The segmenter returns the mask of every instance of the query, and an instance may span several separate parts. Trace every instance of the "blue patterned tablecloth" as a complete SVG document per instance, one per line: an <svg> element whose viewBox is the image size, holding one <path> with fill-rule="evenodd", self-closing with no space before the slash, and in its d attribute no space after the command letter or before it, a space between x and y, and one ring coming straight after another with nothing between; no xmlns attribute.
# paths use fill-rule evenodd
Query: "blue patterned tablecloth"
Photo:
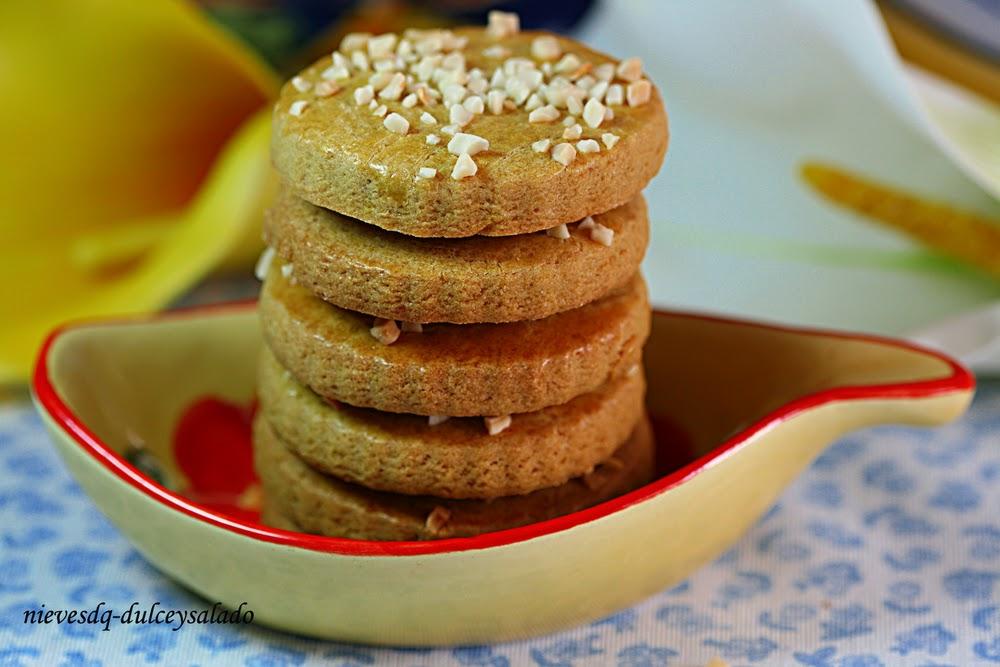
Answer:
<svg viewBox="0 0 1000 667"><path fill-rule="evenodd" d="M249 667L313 665L439 665L504 667L508 665L657 667L663 665L702 665L716 655L735 665L803 665L811 667L872 667L878 665L973 665L1000 662L1000 386L986 384L964 420L936 431L883 426L837 442L785 494L778 505L731 551L681 584L614 616L557 635L497 646L438 649L376 649L307 640L252 626L186 626L177 631L162 625L112 625L108 632L91 625L36 625L24 623L24 610L44 604L48 608L87 608L100 602L123 608L133 601L181 609L205 604L154 570L101 515L66 473L29 405L18 402L0 405L0 664L93 667L101 665L245 665Z"/></svg>

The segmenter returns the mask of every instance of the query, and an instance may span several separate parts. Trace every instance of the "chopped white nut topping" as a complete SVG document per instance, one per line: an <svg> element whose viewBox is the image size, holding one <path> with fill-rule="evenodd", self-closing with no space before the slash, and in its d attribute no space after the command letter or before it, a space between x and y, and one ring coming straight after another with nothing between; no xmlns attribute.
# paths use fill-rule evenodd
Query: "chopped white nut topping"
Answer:
<svg viewBox="0 0 1000 667"><path fill-rule="evenodd" d="M351 64L360 71L364 72L368 71L370 67L370 63L368 58L364 51L360 50L356 50L351 55Z"/></svg>
<svg viewBox="0 0 1000 667"><path fill-rule="evenodd" d="M605 96L605 102L609 105L622 105L624 101L624 89L621 84L613 84L609 86Z"/></svg>
<svg viewBox="0 0 1000 667"><path fill-rule="evenodd" d="M623 60L619 64L616 73L619 78L627 82L633 82L639 80L642 75L642 63L639 58L634 57Z"/></svg>
<svg viewBox="0 0 1000 667"><path fill-rule="evenodd" d="M355 89L353 95L355 102L358 106L370 104L374 97L374 90L371 85L367 85Z"/></svg>
<svg viewBox="0 0 1000 667"><path fill-rule="evenodd" d="M295 100L289 107L289 114L296 117L301 116L304 111L308 106L308 102L304 100Z"/></svg>
<svg viewBox="0 0 1000 667"><path fill-rule="evenodd" d="M426 138L426 143L430 145L436 145L440 143L440 138L438 135L431 133Z"/></svg>
<svg viewBox="0 0 1000 667"><path fill-rule="evenodd" d="M629 106L636 107L648 102L651 96L651 85L648 80L642 79L631 83L627 86L626 96Z"/></svg>
<svg viewBox="0 0 1000 667"><path fill-rule="evenodd" d="M531 111L528 118L530 123L546 123L556 121L559 117L559 112L555 107L550 104Z"/></svg>
<svg viewBox="0 0 1000 667"><path fill-rule="evenodd" d="M487 95L487 105L491 114L498 115L502 113L504 108L504 102L506 99L506 93L498 90L490 90Z"/></svg>
<svg viewBox="0 0 1000 667"><path fill-rule="evenodd" d="M366 44L369 57L373 59L383 58L392 56L397 42L397 36L391 32L377 37L372 37L368 39Z"/></svg>
<svg viewBox="0 0 1000 667"><path fill-rule="evenodd" d="M551 153L552 159L566 166L570 165L575 160L577 150L570 143L560 143L553 148Z"/></svg>
<svg viewBox="0 0 1000 667"><path fill-rule="evenodd" d="M339 65L333 65L323 70L320 76L323 80L342 80L350 77L350 73L347 67Z"/></svg>
<svg viewBox="0 0 1000 667"><path fill-rule="evenodd" d="M463 101L462 106L467 110L473 114L482 114L484 111L484 103L482 97L476 95L468 97Z"/></svg>
<svg viewBox="0 0 1000 667"><path fill-rule="evenodd" d="M575 116L578 116L582 113L583 107L581 100L578 96L571 95L566 98L566 105L569 113Z"/></svg>
<svg viewBox="0 0 1000 667"><path fill-rule="evenodd" d="M371 33L349 33L343 37L339 49L346 53L365 48L369 40L372 36Z"/></svg>
<svg viewBox="0 0 1000 667"><path fill-rule="evenodd" d="M547 230L546 232L548 236L563 240L570 238L570 233L566 224L561 224Z"/></svg>
<svg viewBox="0 0 1000 667"><path fill-rule="evenodd" d="M378 106L373 110L373 114L380 117L385 117L388 111L387 106L383 104Z"/></svg>
<svg viewBox="0 0 1000 667"><path fill-rule="evenodd" d="M430 125L436 125L437 122L434 116L427 112L423 112L420 117L421 124Z"/></svg>
<svg viewBox="0 0 1000 667"><path fill-rule="evenodd" d="M378 101L376 99L372 99L368 104L368 109L372 111L375 111L379 105Z"/></svg>
<svg viewBox="0 0 1000 667"><path fill-rule="evenodd" d="M614 234L613 230L598 223L596 223L590 231L590 239L602 245L610 247L613 242Z"/></svg>
<svg viewBox="0 0 1000 667"><path fill-rule="evenodd" d="M437 170L429 167L421 167L418 171L415 177L415 180L423 180L436 178ZM405 324L404 324L403 330L406 331Z"/></svg>
<svg viewBox="0 0 1000 667"><path fill-rule="evenodd" d="M488 432L492 436L499 434L510 427L512 420L510 415L502 415L504 416L492 417L484 417L484 422Z"/></svg>
<svg viewBox="0 0 1000 667"><path fill-rule="evenodd" d="M605 82L610 82L613 80L615 73L615 66L611 63L605 63L594 68L593 72L595 77L599 80Z"/></svg>
<svg viewBox="0 0 1000 667"><path fill-rule="evenodd" d="M564 127L570 127L577 124L577 120L575 116L570 115L563 119L563 123Z"/></svg>
<svg viewBox="0 0 1000 667"><path fill-rule="evenodd" d="M337 93L341 90L341 86L334 82L330 81L322 81L317 83L314 89L314 94L318 97L328 97Z"/></svg>
<svg viewBox="0 0 1000 667"><path fill-rule="evenodd" d="M489 36L496 38L502 38L516 35L520 29L520 24L518 15L514 13L505 12L497 10L491 10L488 15L488 21L487 32Z"/></svg>
<svg viewBox="0 0 1000 667"><path fill-rule="evenodd" d="M605 111L604 122L609 122L613 120L615 116L613 110L609 107L605 107Z"/></svg>
<svg viewBox="0 0 1000 667"><path fill-rule="evenodd" d="M296 76L291 79L291 85L299 92L307 92L312 86L312 84L302 76Z"/></svg>
<svg viewBox="0 0 1000 667"><path fill-rule="evenodd" d="M605 112L605 107L598 99L591 98L584 107L583 112L583 119L590 128L598 128L604 120Z"/></svg>
<svg viewBox="0 0 1000 667"><path fill-rule="evenodd" d="M562 135L564 139L573 140L579 139L582 135L582 126L577 123L565 129Z"/></svg>
<svg viewBox="0 0 1000 667"><path fill-rule="evenodd" d="M425 521L425 527L431 534L437 534L443 530L451 518L451 513L447 508L440 506L435 506L428 515Z"/></svg>
<svg viewBox="0 0 1000 667"><path fill-rule="evenodd" d="M284 278L290 280L292 279L294 270L294 265L291 263L287 263L282 265L281 269L281 273Z"/></svg>
<svg viewBox="0 0 1000 667"><path fill-rule="evenodd" d="M401 103L404 108L411 108L415 106L418 102L418 96L414 93L410 93L404 97Z"/></svg>
<svg viewBox="0 0 1000 667"><path fill-rule="evenodd" d="M609 149L613 148L618 142L621 138L619 136L612 133L604 133L601 138L606 147Z"/></svg>
<svg viewBox="0 0 1000 667"><path fill-rule="evenodd" d="M331 57L333 65L348 68L350 67L350 61L343 54L338 51L334 51Z"/></svg>
<svg viewBox="0 0 1000 667"><path fill-rule="evenodd" d="M443 98L444 103L449 106L461 103L468 93L468 92L465 86L457 83L452 83L444 86L442 90Z"/></svg>
<svg viewBox="0 0 1000 667"><path fill-rule="evenodd" d="M542 106L543 106L542 100L536 93L532 93L527 100L524 107L526 111L532 111Z"/></svg>
<svg viewBox="0 0 1000 667"><path fill-rule="evenodd" d="M273 247L267 246L260 256L255 266L254 275L258 280L263 281L265 278L269 270L276 253Z"/></svg>
<svg viewBox="0 0 1000 667"><path fill-rule="evenodd" d="M428 418L428 422L429 426L436 426L447 421L451 417L443 415L430 415Z"/></svg>
<svg viewBox="0 0 1000 667"><path fill-rule="evenodd" d="M456 103L451 106L449 110L449 119L451 124L463 127L473 120L473 113L467 109L461 104Z"/></svg>
<svg viewBox="0 0 1000 667"><path fill-rule="evenodd" d="M458 132L454 135L447 145L448 150L453 154L458 155L466 154L470 156L489 149L490 143L485 139L476 135Z"/></svg>
<svg viewBox="0 0 1000 667"><path fill-rule="evenodd" d="M567 73L572 72L579 68L581 64L581 62L577 56L571 53L568 53L562 57L554 67L554 71L558 73Z"/></svg>
<svg viewBox="0 0 1000 667"><path fill-rule="evenodd" d="M404 135L409 131L409 123L407 119L398 113L393 112L388 115L383 122L383 124L388 130L397 134Z"/></svg>
<svg viewBox="0 0 1000 667"><path fill-rule="evenodd" d="M467 153L462 153L458 158L451 175L452 179L457 180L473 176L477 173L478 169L477 165Z"/></svg>
<svg viewBox="0 0 1000 667"><path fill-rule="evenodd" d="M579 153L595 153L600 151L600 147L597 141L593 139L585 139L577 142L576 146Z"/></svg>
<svg viewBox="0 0 1000 667"><path fill-rule="evenodd" d="M536 37L532 42L531 49L532 55L539 60L550 61L558 59L562 54L562 49L558 41L555 37L548 35Z"/></svg>
<svg viewBox="0 0 1000 667"><path fill-rule="evenodd" d="M510 54L510 50L498 44L487 48L482 51L482 55L488 58L500 59L508 57Z"/></svg>
<svg viewBox="0 0 1000 667"><path fill-rule="evenodd" d="M596 223L592 216L587 216L579 222L577 228L583 231L593 229Z"/></svg>
<svg viewBox="0 0 1000 667"><path fill-rule="evenodd" d="M423 327L421 323L402 321L400 324L401 331L411 333L423 333ZM436 174L436 170L432 169L431 170ZM432 174L429 178L434 176ZM420 170L423 171L424 168Z"/></svg>
<svg viewBox="0 0 1000 667"><path fill-rule="evenodd" d="M452 124L441 127L441 132L450 136L456 134L460 129L459 125Z"/></svg>
<svg viewBox="0 0 1000 667"><path fill-rule="evenodd" d="M550 140L546 138L537 141L531 144L531 147L534 152L544 153L548 151L551 144Z"/></svg>
<svg viewBox="0 0 1000 667"><path fill-rule="evenodd" d="M588 94L589 98L601 102L609 87L609 83L605 81L599 81L589 88Z"/></svg>
<svg viewBox="0 0 1000 667"><path fill-rule="evenodd" d="M406 85L406 76L400 72L393 73L388 82L379 93L379 98L387 100L397 100L401 97Z"/></svg>
<svg viewBox="0 0 1000 667"><path fill-rule="evenodd" d="M394 320L390 320L377 318L373 326L369 330L371 335L382 344L390 345L397 341L400 335L400 330Z"/></svg>

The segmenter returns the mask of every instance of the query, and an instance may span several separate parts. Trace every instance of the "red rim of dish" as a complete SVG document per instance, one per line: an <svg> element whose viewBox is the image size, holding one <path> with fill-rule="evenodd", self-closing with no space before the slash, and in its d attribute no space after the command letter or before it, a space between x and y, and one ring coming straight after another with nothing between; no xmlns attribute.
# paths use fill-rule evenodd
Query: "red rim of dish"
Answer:
<svg viewBox="0 0 1000 667"><path fill-rule="evenodd" d="M771 412L694 461L634 491L592 507L542 522L472 537L422 541L385 542L328 537L291 532L241 520L207 509L164 487L142 473L100 440L61 399L50 380L47 364L50 350L55 341L67 331L84 327L117 323L132 324L228 310L241 310L253 307L256 303L243 301L190 308L147 317L98 320L61 326L49 334L40 350L33 376L33 389L36 399L52 419L90 455L119 478L143 493L171 508L216 527L254 539L311 550L351 556L397 556L438 554L503 546L563 531L610 515L660 494L697 474L769 426L784 421L802 411L837 401L895 398L927 398L944 394L969 391L975 387L974 377L968 370L944 354L907 342L879 336L782 326L693 313L654 311L654 315L668 315L808 335L873 342L921 353L938 359L950 366L951 374L938 379L877 385L843 386L803 396Z"/></svg>

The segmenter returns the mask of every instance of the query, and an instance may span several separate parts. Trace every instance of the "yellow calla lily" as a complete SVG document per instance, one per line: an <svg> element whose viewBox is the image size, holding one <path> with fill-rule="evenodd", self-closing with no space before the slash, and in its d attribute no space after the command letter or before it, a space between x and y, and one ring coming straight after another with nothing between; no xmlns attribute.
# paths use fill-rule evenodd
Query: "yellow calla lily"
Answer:
<svg viewBox="0 0 1000 667"><path fill-rule="evenodd" d="M179 0L110 1L106 0L6 0L0 4L0 143L4 156L0 172L0 383L26 378L36 348L46 330L65 319L159 309L227 259L245 260L259 246L259 217L274 191L268 159L269 109L278 87L277 77L250 52L210 22L197 8Z"/></svg>

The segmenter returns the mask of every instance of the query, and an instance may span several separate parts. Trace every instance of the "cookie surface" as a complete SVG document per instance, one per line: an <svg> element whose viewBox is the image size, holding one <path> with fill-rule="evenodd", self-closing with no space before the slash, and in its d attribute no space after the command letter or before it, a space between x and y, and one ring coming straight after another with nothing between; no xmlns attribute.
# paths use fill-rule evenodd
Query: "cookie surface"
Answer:
<svg viewBox="0 0 1000 667"><path fill-rule="evenodd" d="M314 471L288 449L263 415L258 414L254 424L254 453L255 465L264 490L265 521L277 515L282 521L281 527L296 526L309 533L372 540L416 540L468 536L530 524L586 508L627 492L649 481L654 471L654 443L648 421L643 418L628 439L607 462L585 477L529 494L491 500L446 500L423 496L407 496L369 490Z"/></svg>
<svg viewBox="0 0 1000 667"><path fill-rule="evenodd" d="M645 285L638 273L622 288L596 302L540 320L495 324L436 324L425 326L422 333L404 333L390 346L376 340L370 330L375 319L325 303L301 285L293 285L274 262L263 284L258 309L264 338L277 359L300 382L324 398L359 407L419 415L476 416L530 412L566 402L575 396L592 391L640 362L642 348L650 329L650 314Z"/></svg>
<svg viewBox="0 0 1000 667"><path fill-rule="evenodd" d="M498 38L481 29L411 32L396 41L356 40L342 47L336 62L327 55L283 87L273 116L272 161L285 181L305 200L386 229L423 237L520 234L546 229L613 209L631 200L660 169L668 142L666 115L658 90L641 77L641 65L616 72L619 62L570 39L544 33L526 32ZM447 149L452 138L444 129L468 117L451 109L468 104L472 119L456 130L488 140L489 148L470 156L477 173L457 180L451 176L460 157ZM558 115L547 122L530 122L531 113L550 104ZM553 158L558 144L571 146L574 157L567 165ZM490 91L505 95L498 115L491 112ZM582 127L579 136L564 137L566 118ZM421 168L437 170L429 178L420 178ZM603 106L582 111L591 98ZM549 140L544 151L532 147L535 142ZM427 142L432 133L440 140L434 146ZM539 38L547 48L540 54ZM600 122L594 128L585 118Z"/></svg>
<svg viewBox="0 0 1000 667"><path fill-rule="evenodd" d="M291 377L266 348L261 355L258 386L260 409L283 442L310 466L346 481L381 491L448 498L491 498L522 494L561 484L589 472L623 443L643 413L644 379L641 371L615 378L593 392L576 397L565 404L515 416L507 430L490 436L481 418L454 418L431 427L427 418L326 403Z"/></svg>
<svg viewBox="0 0 1000 667"><path fill-rule="evenodd" d="M506 322L542 318L592 302L626 283L638 269L648 242L648 222L645 202L641 195L593 219L615 233L610 248L591 239L588 231L569 226L570 237L562 240L541 232L513 237L476 237L461 239L421 239L389 232L305 202L285 188L265 218L265 237L282 261L293 263L296 280L326 301L343 308L383 318L413 322L449 322L453 323Z"/></svg>

